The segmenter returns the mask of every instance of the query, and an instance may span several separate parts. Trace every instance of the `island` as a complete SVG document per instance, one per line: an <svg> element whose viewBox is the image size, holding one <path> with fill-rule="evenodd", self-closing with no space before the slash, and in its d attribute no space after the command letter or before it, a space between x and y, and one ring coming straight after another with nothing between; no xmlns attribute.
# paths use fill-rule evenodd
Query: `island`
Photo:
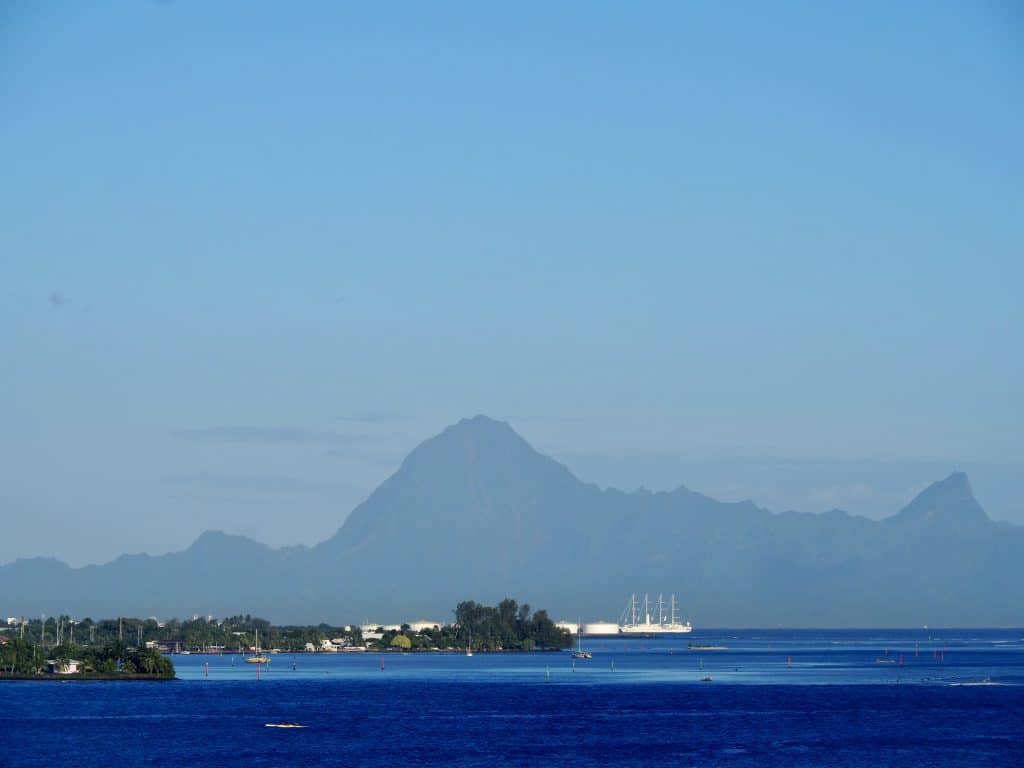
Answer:
<svg viewBox="0 0 1024 768"><path fill-rule="evenodd" d="M79 646L69 642L47 648L20 638L5 638L5 642L0 643L0 680L168 680L176 678L173 662L158 650L151 647L134 648L119 640L112 640L98 646Z"/></svg>
<svg viewBox="0 0 1024 768"><path fill-rule="evenodd" d="M155 618L76 619L66 616L8 620L8 625L0 628L0 679L153 680L173 679L176 673L170 657L176 654L222 654L382 652L514 652L559 651L571 646L574 638L550 618L545 610L532 610L530 605L508 597L491 607L471 600L460 602L452 612L454 621L421 620L392 624L369 622L362 625L275 625L267 620L246 614L226 618L198 617L160 621Z"/></svg>

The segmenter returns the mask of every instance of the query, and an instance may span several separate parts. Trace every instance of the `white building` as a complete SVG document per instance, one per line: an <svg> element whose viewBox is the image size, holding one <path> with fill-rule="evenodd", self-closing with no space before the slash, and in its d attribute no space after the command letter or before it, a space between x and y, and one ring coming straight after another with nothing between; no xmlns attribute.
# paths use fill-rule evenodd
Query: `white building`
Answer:
<svg viewBox="0 0 1024 768"><path fill-rule="evenodd" d="M79 672L80 661L70 659L63 662L58 662L54 660L48 660L49 673L63 675L75 674Z"/></svg>
<svg viewBox="0 0 1024 768"><path fill-rule="evenodd" d="M573 635L576 635L579 629L579 624L574 622L560 621L555 624L556 628L562 629L568 632Z"/></svg>
<svg viewBox="0 0 1024 768"><path fill-rule="evenodd" d="M373 622L360 625L360 630L365 637L367 633L373 633L379 631L387 632L388 631L401 631L401 624L389 624L371 623Z"/></svg>
<svg viewBox="0 0 1024 768"><path fill-rule="evenodd" d="M425 630L430 630L442 626L440 622L427 620L419 620L417 621L409 622L409 626L411 631L419 633Z"/></svg>

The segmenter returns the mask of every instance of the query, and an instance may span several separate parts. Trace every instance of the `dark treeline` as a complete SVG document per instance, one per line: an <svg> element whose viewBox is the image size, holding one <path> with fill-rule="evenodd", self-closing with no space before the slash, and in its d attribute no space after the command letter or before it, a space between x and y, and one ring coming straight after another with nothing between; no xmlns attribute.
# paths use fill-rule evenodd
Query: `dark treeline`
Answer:
<svg viewBox="0 0 1024 768"><path fill-rule="evenodd" d="M112 646L145 649L148 645L169 651L246 653L256 645L257 630L261 649L294 652L306 650L309 644L319 650L326 640L339 646L408 650L449 650L470 648L483 651L520 650L558 650L572 645L571 635L557 627L544 610L531 611L530 606L507 597L494 607L470 601L460 602L454 611L454 622L417 632L404 624L399 630L381 631L381 637L364 638L359 627L323 624L304 626L277 626L264 619L245 614L219 619L205 617L159 622L155 619L121 618L95 621L89 618L73 622L68 616L31 620L4 633L9 642L16 640L35 650L35 659L54 659L54 648L72 647L80 649L78 658L86 655L84 649Z"/></svg>
<svg viewBox="0 0 1024 768"><path fill-rule="evenodd" d="M103 676L133 676L140 675L172 678L176 674L171 661L157 650L149 648L132 648L122 641L111 640L101 645L80 646L67 642L47 649L15 636L0 645L0 676L29 676L42 675L52 671L51 667L63 668L73 660L78 664L78 676L98 675Z"/></svg>
<svg viewBox="0 0 1024 768"><path fill-rule="evenodd" d="M455 610L455 628L461 636L471 640L473 647L485 650L517 649L522 650L547 649L559 649L571 646L572 639L568 632L557 627L544 609L531 613L530 605L526 604L518 605L514 599L506 598L495 607L486 606L472 601L460 602Z"/></svg>
<svg viewBox="0 0 1024 768"><path fill-rule="evenodd" d="M386 632L376 644L381 647L394 647L411 650L450 650L471 648L478 651L539 650L556 650L568 647L572 644L572 638L565 630L559 629L543 609L532 613L529 604L519 605L515 599L507 598L494 607L468 601L460 602L454 611L455 623L413 633L406 625L399 631Z"/></svg>
<svg viewBox="0 0 1024 768"><path fill-rule="evenodd" d="M323 624L312 626L274 626L267 620L246 614L220 619L199 616L185 620L173 619L160 623L155 619L123 618L95 620L89 618L73 621L68 616L30 620L23 626L10 627L6 635L12 638L23 638L28 643L46 648L72 642L80 646L104 645L113 641L122 641L133 647L145 647L146 643L154 643L171 650L243 652L255 646L257 630L260 646L265 649L274 648L291 651L300 651L310 642L317 646L325 639L344 638L354 645L362 642L358 628L349 629Z"/></svg>

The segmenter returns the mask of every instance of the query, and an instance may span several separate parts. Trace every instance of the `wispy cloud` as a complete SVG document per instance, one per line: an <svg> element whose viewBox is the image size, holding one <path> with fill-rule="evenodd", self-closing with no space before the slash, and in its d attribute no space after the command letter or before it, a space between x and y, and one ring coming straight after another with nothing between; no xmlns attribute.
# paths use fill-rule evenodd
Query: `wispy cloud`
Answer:
<svg viewBox="0 0 1024 768"><path fill-rule="evenodd" d="M337 417L339 421L359 423L378 424L393 422L400 419L401 415L393 411L379 410L364 410Z"/></svg>
<svg viewBox="0 0 1024 768"><path fill-rule="evenodd" d="M314 445L338 447L364 443L367 439L367 435L343 433L325 430L316 430L292 426L235 426L229 425L204 428L181 430L175 433L178 437L193 441L211 443L248 443Z"/></svg>
<svg viewBox="0 0 1024 768"><path fill-rule="evenodd" d="M49 292L48 301L52 308L58 309L66 304L70 303L70 299L56 290Z"/></svg>
<svg viewBox="0 0 1024 768"><path fill-rule="evenodd" d="M165 478L167 482L183 490L233 494L244 494L262 496L307 496L311 495L329 497L342 496L365 492L364 488L340 483L265 474L235 474L203 471L191 474L172 475Z"/></svg>

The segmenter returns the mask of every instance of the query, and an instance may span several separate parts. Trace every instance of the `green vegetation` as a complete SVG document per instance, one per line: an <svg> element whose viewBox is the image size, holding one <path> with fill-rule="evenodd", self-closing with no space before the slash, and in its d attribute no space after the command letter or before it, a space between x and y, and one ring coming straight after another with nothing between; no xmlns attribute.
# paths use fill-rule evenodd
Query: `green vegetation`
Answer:
<svg viewBox="0 0 1024 768"><path fill-rule="evenodd" d="M78 674L61 675L65 678L99 676L105 677L118 676L153 676L163 678L174 678L175 672L172 662L157 650L144 648L131 648L121 641L112 641L100 646L83 647L68 643L49 648L44 648L21 639L15 638L0 646L0 676L31 676L48 674L51 670L51 661L60 670L73 660L78 662Z"/></svg>
<svg viewBox="0 0 1024 768"><path fill-rule="evenodd" d="M5 676L47 674L50 661L78 660L85 674L174 676L173 664L162 654L180 651L226 653L245 653L254 647L258 630L260 647L298 653L311 646L319 651L327 640L329 647L409 651L446 650L509 651L557 650L572 646L572 636L558 628L543 609L532 613L529 604L520 605L513 599L507 598L494 607L468 601L457 604L452 623L415 632L406 624L397 630L381 631L379 638L363 638L359 628L322 624L314 626L274 626L267 620L242 614L221 620L211 618L175 619L160 624L156 619L123 618L97 621L90 619L72 622L68 616L28 621L24 626L10 627L2 635L8 641L0 646L0 674Z"/></svg>
<svg viewBox="0 0 1024 768"><path fill-rule="evenodd" d="M94 621L88 618L73 622L68 616L29 620L25 627L12 627L5 634L12 638L22 638L29 643L49 648L59 643L75 641L82 646L104 645L113 641L123 641L133 646L145 647L147 643L156 644L167 650L243 652L255 645L258 629L260 645L263 649L276 648L286 651L302 651L309 642L318 647L324 639L344 639L348 644L361 645L362 639L358 628L346 628L323 624L315 626L273 626L269 621L246 614L220 619L197 617L185 620L172 619L161 623L155 619L119 618Z"/></svg>
<svg viewBox="0 0 1024 768"><path fill-rule="evenodd" d="M495 607L487 606L471 601L462 602L455 608L455 623L415 633L406 625L399 631L385 632L380 640L374 644L382 649L393 645L396 639L405 637L411 650L446 650L470 648L481 651L536 650L556 650L571 647L573 640L569 633L557 627L543 609L532 613L529 604L519 605L515 599L506 598Z"/></svg>
<svg viewBox="0 0 1024 768"><path fill-rule="evenodd" d="M395 634L391 639L389 643L390 646L406 650L411 649L412 645L411 639L406 634Z"/></svg>

